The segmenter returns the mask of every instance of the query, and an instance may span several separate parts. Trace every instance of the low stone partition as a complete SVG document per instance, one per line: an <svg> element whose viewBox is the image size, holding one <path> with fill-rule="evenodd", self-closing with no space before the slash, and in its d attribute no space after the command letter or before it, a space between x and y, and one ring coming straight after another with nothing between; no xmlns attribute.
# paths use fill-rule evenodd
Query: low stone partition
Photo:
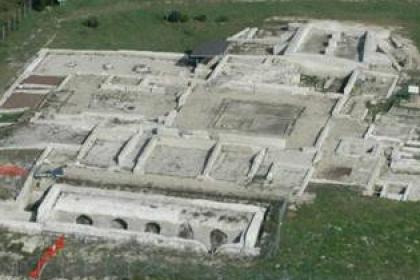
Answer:
<svg viewBox="0 0 420 280"><path fill-rule="evenodd" d="M305 24L305 25L299 28L295 35L292 39L285 53L287 55L293 54L297 52L299 48L304 41L306 37L309 33L312 28L312 25L310 24Z"/></svg>
<svg viewBox="0 0 420 280"><path fill-rule="evenodd" d="M349 99L354 86L355 86L357 80L360 73L360 69L355 69L351 75L344 89L344 94L342 98L338 101L332 113L332 115L336 117L340 115L343 108L346 103Z"/></svg>
<svg viewBox="0 0 420 280"><path fill-rule="evenodd" d="M245 42L254 38L258 30L259 29L254 27L252 28L248 27L230 37L227 38L227 41L230 42Z"/></svg>

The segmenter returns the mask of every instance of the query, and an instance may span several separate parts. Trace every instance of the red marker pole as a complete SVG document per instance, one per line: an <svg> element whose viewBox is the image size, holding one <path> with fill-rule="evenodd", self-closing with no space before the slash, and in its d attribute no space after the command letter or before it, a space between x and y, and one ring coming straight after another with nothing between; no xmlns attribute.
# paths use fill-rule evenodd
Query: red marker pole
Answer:
<svg viewBox="0 0 420 280"><path fill-rule="evenodd" d="M35 269L29 273L29 277L34 280L36 280L40 278L42 271L51 259L52 259L56 256L58 252L64 248L65 244L64 234L55 241L53 245L47 248L43 253L37 264Z"/></svg>

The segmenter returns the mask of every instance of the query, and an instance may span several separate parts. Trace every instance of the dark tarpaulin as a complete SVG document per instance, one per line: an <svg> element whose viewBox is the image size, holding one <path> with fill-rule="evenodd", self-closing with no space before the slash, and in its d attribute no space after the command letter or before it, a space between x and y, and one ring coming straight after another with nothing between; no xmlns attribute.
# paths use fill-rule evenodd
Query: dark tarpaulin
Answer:
<svg viewBox="0 0 420 280"><path fill-rule="evenodd" d="M191 52L190 57L193 58L204 58L213 57L219 55L223 55L225 52L229 44L226 40L219 40L215 41L207 42L205 43L200 45Z"/></svg>

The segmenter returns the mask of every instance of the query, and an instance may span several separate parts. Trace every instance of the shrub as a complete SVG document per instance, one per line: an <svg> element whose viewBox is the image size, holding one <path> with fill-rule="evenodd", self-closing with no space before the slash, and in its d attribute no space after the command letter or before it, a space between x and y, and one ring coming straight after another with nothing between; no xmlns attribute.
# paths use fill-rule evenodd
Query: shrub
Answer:
<svg viewBox="0 0 420 280"><path fill-rule="evenodd" d="M409 83L401 88L395 95L395 98L399 101L408 100L410 98L410 94L408 90L408 84L411 84L411 82L409 82Z"/></svg>
<svg viewBox="0 0 420 280"><path fill-rule="evenodd" d="M48 6L58 5L58 1L56 0L33 0L32 4L34 9L40 11L44 9Z"/></svg>
<svg viewBox="0 0 420 280"><path fill-rule="evenodd" d="M176 23L180 22L184 23L189 21L189 16L186 14L184 14L177 10L172 10L172 11L168 13L168 14L164 16L164 20L165 20L171 23Z"/></svg>
<svg viewBox="0 0 420 280"><path fill-rule="evenodd" d="M91 28L97 28L99 25L99 21L97 17L92 15L90 16L89 16L81 23L85 26Z"/></svg>
<svg viewBox="0 0 420 280"><path fill-rule="evenodd" d="M204 14L200 14L202 15L198 15L194 17L194 19L195 21L204 22L207 20L207 16Z"/></svg>
<svg viewBox="0 0 420 280"><path fill-rule="evenodd" d="M165 20L167 20L169 22L173 23L180 22L181 17L181 13L179 11L175 10L174 10L170 12L165 16Z"/></svg>
<svg viewBox="0 0 420 280"><path fill-rule="evenodd" d="M189 16L186 14L182 14L180 18L180 22L184 23L189 21Z"/></svg>
<svg viewBox="0 0 420 280"><path fill-rule="evenodd" d="M227 16L223 15L219 16L214 20L219 23L227 22L229 19Z"/></svg>

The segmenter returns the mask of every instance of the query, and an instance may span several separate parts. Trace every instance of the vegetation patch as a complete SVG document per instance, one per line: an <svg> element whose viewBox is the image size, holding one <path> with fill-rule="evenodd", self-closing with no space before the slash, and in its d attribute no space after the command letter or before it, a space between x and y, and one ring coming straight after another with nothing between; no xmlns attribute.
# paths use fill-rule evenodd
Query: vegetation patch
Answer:
<svg viewBox="0 0 420 280"><path fill-rule="evenodd" d="M199 14L201 15L194 16L193 20L194 19L196 21L203 22L207 21L207 16L204 14Z"/></svg>
<svg viewBox="0 0 420 280"><path fill-rule="evenodd" d="M229 20L228 16L224 15L219 15L221 16L216 17L215 22L222 23L227 22Z"/></svg>
<svg viewBox="0 0 420 280"><path fill-rule="evenodd" d="M84 21L83 19L82 25L83 25L90 28L97 28L99 25L99 21L97 17L92 15L88 16Z"/></svg>
<svg viewBox="0 0 420 280"><path fill-rule="evenodd" d="M15 112L13 113L0 113L0 123L13 123L18 121L23 114L23 112Z"/></svg>
<svg viewBox="0 0 420 280"><path fill-rule="evenodd" d="M189 21L189 17L188 15L177 10L174 10L165 15L163 19L170 23L184 23Z"/></svg>
<svg viewBox="0 0 420 280"><path fill-rule="evenodd" d="M370 117L374 120L378 114L382 114L388 112L394 106L398 106L402 103L400 102L406 101L409 99L410 95L408 91L408 85L404 86L403 86L401 90L400 90L395 94L389 98L381 101L373 102L368 102L367 105L367 109L368 107Z"/></svg>

